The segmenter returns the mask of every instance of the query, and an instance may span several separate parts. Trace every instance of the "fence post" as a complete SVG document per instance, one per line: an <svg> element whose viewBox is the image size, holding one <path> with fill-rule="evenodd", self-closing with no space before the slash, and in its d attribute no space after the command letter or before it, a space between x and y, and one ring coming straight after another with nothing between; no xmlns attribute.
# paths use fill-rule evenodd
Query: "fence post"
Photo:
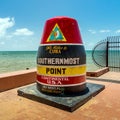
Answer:
<svg viewBox="0 0 120 120"><path fill-rule="evenodd" d="M107 45L106 45L106 67L108 67L108 48L109 48L109 43L107 39ZM107 38L108 39L108 38Z"/></svg>

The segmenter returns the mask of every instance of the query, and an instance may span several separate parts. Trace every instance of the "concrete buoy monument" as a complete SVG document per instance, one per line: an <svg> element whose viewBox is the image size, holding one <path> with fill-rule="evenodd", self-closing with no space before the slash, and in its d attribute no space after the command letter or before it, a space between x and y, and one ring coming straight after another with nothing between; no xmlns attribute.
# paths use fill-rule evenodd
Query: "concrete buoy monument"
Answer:
<svg viewBox="0 0 120 120"><path fill-rule="evenodd" d="M84 104L90 99L104 89L105 87L106 86L97 84L93 83L90 83L86 82L86 56L84 47L79 29L77 22L75 19L67 17L56 17L50 19L46 21L44 28L43 33L38 50L37 59L37 78L36 83L33 84L29 86L26 86L22 88L18 89L18 95L37 101L65 110L72 112Z"/></svg>
<svg viewBox="0 0 120 120"><path fill-rule="evenodd" d="M37 86L38 90L45 93L54 94L68 94L77 93L82 91L86 89L86 56L84 47L79 29L77 22L75 19L67 17L56 17L46 21L44 28L43 33L38 51L37 60Z"/></svg>

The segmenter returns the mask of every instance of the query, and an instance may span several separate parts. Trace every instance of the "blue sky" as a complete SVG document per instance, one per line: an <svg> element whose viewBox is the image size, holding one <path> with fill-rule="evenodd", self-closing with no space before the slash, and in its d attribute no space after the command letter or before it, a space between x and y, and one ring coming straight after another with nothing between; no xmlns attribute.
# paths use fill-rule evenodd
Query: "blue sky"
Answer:
<svg viewBox="0 0 120 120"><path fill-rule="evenodd" d="M74 18L77 20L80 28L81 34L86 50L92 49L97 42L104 39L108 36L119 36L120 34L120 0L57 0L6 0L0 0L0 51L4 51L25 50L37 50L39 45L44 25L46 20L53 17L58 16L66 16Z"/></svg>

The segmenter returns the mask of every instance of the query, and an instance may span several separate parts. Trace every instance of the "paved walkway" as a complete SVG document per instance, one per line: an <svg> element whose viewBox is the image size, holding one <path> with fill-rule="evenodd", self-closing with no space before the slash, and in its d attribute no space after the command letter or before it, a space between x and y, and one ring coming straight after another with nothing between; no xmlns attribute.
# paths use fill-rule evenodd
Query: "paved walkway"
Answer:
<svg viewBox="0 0 120 120"><path fill-rule="evenodd" d="M88 80L93 80L100 81L109 82L116 83L120 84L120 72L108 72L104 74L99 77L87 77Z"/></svg>
<svg viewBox="0 0 120 120"><path fill-rule="evenodd" d="M120 84L111 82L107 82L94 80L91 79L91 80L86 81L89 82L100 84L104 84L105 85L105 89L97 95L91 99L85 104L73 112L68 112L51 106L37 102L30 100L26 98L21 97L17 95L17 89L13 89L5 92L0 93L0 120L44 120L120 120ZM110 79L113 79L120 80L120 73L116 73L110 72L105 74L98 78Z"/></svg>
<svg viewBox="0 0 120 120"><path fill-rule="evenodd" d="M106 79L119 80L120 82L120 72L108 72L99 77L100 78Z"/></svg>

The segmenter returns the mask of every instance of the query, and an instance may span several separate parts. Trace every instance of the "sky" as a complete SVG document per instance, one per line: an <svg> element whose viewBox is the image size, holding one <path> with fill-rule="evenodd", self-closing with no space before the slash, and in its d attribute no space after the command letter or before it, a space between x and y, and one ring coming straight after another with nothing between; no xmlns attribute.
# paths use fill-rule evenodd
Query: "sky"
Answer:
<svg viewBox="0 0 120 120"><path fill-rule="evenodd" d="M36 50L38 49L42 34L45 23L46 20L57 16L66 16L71 17L77 20L84 45L86 50L92 50L96 43L107 38L109 36L119 36L120 34L120 0L57 0L5 0L0 0L0 51L29 51Z"/></svg>

